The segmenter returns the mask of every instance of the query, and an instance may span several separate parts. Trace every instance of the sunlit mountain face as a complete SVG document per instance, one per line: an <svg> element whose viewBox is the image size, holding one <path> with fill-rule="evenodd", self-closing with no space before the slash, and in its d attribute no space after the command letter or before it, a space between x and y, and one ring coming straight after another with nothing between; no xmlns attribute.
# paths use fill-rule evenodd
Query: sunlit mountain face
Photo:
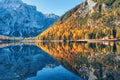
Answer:
<svg viewBox="0 0 120 80"><path fill-rule="evenodd" d="M83 78L83 80L119 80L120 78L119 76L120 72L120 43L109 42L93 43L74 43L76 42L70 43L56 43L52 42L50 43L36 43L36 45L45 51L49 54L51 55L67 69L73 72Z"/></svg>
<svg viewBox="0 0 120 80"><path fill-rule="evenodd" d="M116 39L120 38L120 0L84 0L82 4L80 4L68 11L53 25L39 35L36 39L39 40L72 40L89 39Z"/></svg>
<svg viewBox="0 0 120 80"><path fill-rule="evenodd" d="M53 14L44 14L37 11L35 6L31 6L26 4L19 0L0 0L0 35L5 35L0 37L0 80L83 80L120 80L120 0L86 0L81 4L78 5L74 8L67 12L58 20L59 17ZM3 36L18 37L22 37L18 43L13 41L13 45L10 39L9 44L2 41L9 38ZM23 39L26 37L34 37L32 38ZM56 20L57 22L53 24ZM31 43L32 41L33 39L33 43ZM50 27L48 26L53 25ZM39 35L37 34L42 33Z"/></svg>

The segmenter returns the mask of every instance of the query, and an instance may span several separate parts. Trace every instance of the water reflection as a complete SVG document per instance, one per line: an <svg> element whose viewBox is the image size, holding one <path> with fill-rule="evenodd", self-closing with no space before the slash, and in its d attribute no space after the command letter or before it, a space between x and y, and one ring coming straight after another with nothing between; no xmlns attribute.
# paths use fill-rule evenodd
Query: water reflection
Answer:
<svg viewBox="0 0 120 80"><path fill-rule="evenodd" d="M35 76L37 72L38 71L47 66L52 65L52 67L55 67L59 65L54 59L47 54L45 53L37 47L33 45L30 46L26 45L20 45L18 46L12 46L1 48L0 49L0 80L23 80L28 77L33 76Z"/></svg>
<svg viewBox="0 0 120 80"><path fill-rule="evenodd" d="M43 70L39 71L38 70L37 76L26 79L29 80L83 80L81 78L75 75L67 70L61 66L57 66L57 67L50 69L52 68L44 68Z"/></svg>
<svg viewBox="0 0 120 80"><path fill-rule="evenodd" d="M85 80L116 80L120 80L120 49L120 45L119 41L118 43L108 42L110 43L74 43L54 43L50 42L52 43L36 43L36 45L51 55L59 62L70 71L74 72L75 73L81 77Z"/></svg>
<svg viewBox="0 0 120 80"><path fill-rule="evenodd" d="M0 47L0 80L81 80L81 78L75 75L69 71L67 70L63 67L52 57L46 53L36 46L31 44L32 45L26 45L19 43L8 43L10 44L5 43L7 44L1 44Z"/></svg>

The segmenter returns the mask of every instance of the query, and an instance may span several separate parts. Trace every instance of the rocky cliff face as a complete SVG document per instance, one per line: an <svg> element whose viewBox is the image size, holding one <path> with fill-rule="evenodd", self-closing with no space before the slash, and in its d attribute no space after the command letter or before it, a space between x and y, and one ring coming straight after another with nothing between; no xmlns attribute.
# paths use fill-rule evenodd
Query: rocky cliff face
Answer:
<svg viewBox="0 0 120 80"><path fill-rule="evenodd" d="M103 39L104 37L108 37L108 39L120 38L120 32L120 1L118 0L84 0L84 2L82 4L78 5L74 8L67 12L52 26L41 34L35 39L39 39L58 40L70 40L87 39Z"/></svg>
<svg viewBox="0 0 120 80"><path fill-rule="evenodd" d="M58 16L53 14L52 15L54 16L49 17L45 15L40 12L37 11L35 6L31 6L26 4L19 0L1 0L0 3L0 35L14 36L17 37L33 37L37 35L43 31L56 21L58 18Z"/></svg>

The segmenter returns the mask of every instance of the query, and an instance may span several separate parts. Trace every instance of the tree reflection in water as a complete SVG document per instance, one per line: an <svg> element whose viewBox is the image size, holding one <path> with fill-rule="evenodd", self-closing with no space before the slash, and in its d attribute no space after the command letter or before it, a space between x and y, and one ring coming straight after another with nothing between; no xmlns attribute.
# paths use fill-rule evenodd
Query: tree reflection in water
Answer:
<svg viewBox="0 0 120 80"><path fill-rule="evenodd" d="M67 70L62 66L51 56L36 46L30 43L26 43L20 44L22 43L3 43L1 44L0 45L0 80L83 80L78 76L77 76L69 71Z"/></svg>
<svg viewBox="0 0 120 80"><path fill-rule="evenodd" d="M36 43L36 45L45 51L49 54L51 55L67 69L75 73L81 77L85 80L96 80L94 79L103 80L120 80L120 47L120 43L115 43L111 42L105 43L107 42L95 43L78 43L74 42L68 43L58 43L50 42L48 43Z"/></svg>

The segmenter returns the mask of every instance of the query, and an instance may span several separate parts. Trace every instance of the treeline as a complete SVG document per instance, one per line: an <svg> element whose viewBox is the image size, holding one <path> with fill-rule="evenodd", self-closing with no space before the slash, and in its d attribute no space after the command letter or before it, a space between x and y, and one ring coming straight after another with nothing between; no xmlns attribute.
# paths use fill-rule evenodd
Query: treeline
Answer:
<svg viewBox="0 0 120 80"><path fill-rule="evenodd" d="M68 29L61 27L56 27L58 26L49 28L49 30L48 30L43 33L41 34L43 35L38 36L37 39L40 40L72 40L87 39L104 39L102 38L111 39L116 39L120 38L120 30L119 26L118 28L108 28L108 27L100 29L93 27L86 28L84 27L83 29L79 29L75 28L76 29L69 29L68 27Z"/></svg>

